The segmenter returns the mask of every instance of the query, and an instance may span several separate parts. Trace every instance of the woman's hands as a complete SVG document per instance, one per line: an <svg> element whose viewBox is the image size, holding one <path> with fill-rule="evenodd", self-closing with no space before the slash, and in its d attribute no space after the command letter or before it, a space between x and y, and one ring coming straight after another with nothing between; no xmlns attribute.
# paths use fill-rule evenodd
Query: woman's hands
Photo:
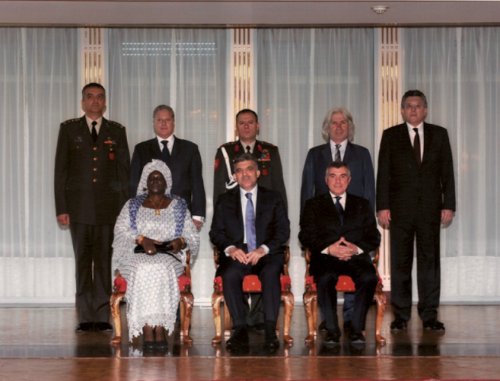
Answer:
<svg viewBox="0 0 500 381"><path fill-rule="evenodd" d="M149 255L154 255L158 252L155 245L160 245L163 243L141 235L136 238L136 243L144 248L145 253ZM187 246L184 237L180 237L175 239L170 242L171 251L176 253L183 249Z"/></svg>

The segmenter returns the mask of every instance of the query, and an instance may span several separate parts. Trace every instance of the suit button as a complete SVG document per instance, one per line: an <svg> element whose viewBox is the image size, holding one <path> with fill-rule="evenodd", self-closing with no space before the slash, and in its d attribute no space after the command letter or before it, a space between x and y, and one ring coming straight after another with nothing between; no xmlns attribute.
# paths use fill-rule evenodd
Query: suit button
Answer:
<svg viewBox="0 0 500 381"><path fill-rule="evenodd" d="M97 151L98 147L97 149L97 146L94 146L93 149L93 151Z"/></svg>
<svg viewBox="0 0 500 381"><path fill-rule="evenodd" d="M98 169L95 167L93 169L94 172L97 172Z"/></svg>
<svg viewBox="0 0 500 381"><path fill-rule="evenodd" d="M95 183L97 182L97 178L93 178L92 182L93 180L93 183Z"/></svg>
<svg viewBox="0 0 500 381"><path fill-rule="evenodd" d="M97 161L99 159L97 157L93 157L93 161Z"/></svg>

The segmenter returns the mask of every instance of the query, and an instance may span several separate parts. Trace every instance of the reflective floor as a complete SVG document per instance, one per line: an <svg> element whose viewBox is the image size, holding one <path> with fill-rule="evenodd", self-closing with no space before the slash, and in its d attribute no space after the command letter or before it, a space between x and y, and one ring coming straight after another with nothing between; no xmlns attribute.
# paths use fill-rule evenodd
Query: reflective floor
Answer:
<svg viewBox="0 0 500 381"><path fill-rule="evenodd" d="M367 344L361 347L350 345L343 336L340 346L328 348L323 345L321 334L313 346L305 346L306 326L302 305L296 305L294 313L291 333L294 338L294 346L281 348L273 355L263 350L263 333L251 332L249 352L233 354L227 352L224 345L212 347L211 342L214 332L210 308L194 308L191 334L194 341L190 347L181 344L178 332L169 335L168 348L163 351L143 352L141 338L129 342L125 336L120 346L110 346L111 333L92 332L76 334L73 330L76 324L74 308L0 308L0 380L158 380L189 379L198 380L287 379L298 380L331 379L500 379L500 306L463 306L445 305L440 308L440 318L446 325L446 334L430 333L422 330L421 323L415 313L406 333L392 334L388 331L392 315L388 307L383 333L388 343L381 348L376 345L374 335L374 307L367 320Z"/></svg>

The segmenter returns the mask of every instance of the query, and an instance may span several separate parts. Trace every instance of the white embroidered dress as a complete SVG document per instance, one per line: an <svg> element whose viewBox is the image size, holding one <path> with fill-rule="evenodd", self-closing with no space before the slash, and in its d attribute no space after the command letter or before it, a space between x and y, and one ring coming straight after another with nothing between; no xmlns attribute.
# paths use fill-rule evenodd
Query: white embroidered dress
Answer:
<svg viewBox="0 0 500 381"><path fill-rule="evenodd" d="M113 269L119 269L122 275L127 281L127 316L130 339L141 335L144 325L161 326L172 332L174 328L180 296L177 277L182 274L185 263L185 251L190 249L192 257L197 254L199 247L199 235L184 201L179 198L173 198L167 209L161 209L159 215L152 209L143 207L142 202L146 195L127 201L120 213L115 226L115 234L113 246ZM173 255L159 253L152 255L134 253L135 241L138 234L161 242L168 241L181 237L185 239L187 245L186 249ZM141 179L147 176L161 164L156 163L150 167L145 165ZM165 169L160 170L166 178L171 174L165 164L169 174L163 173ZM166 179L170 189L171 177Z"/></svg>

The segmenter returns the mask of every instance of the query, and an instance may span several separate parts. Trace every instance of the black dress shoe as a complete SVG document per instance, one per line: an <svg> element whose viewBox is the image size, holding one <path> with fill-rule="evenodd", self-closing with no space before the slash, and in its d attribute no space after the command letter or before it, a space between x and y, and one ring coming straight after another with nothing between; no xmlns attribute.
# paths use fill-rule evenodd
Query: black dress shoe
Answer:
<svg viewBox="0 0 500 381"><path fill-rule="evenodd" d="M399 318L396 318L391 324L390 326L391 332L405 331L407 328L407 321L403 319Z"/></svg>
<svg viewBox="0 0 500 381"><path fill-rule="evenodd" d="M436 319L431 319L433 320L428 320L423 322L423 326L424 330L428 330L438 332L443 332L445 331L445 327L443 323Z"/></svg>
<svg viewBox="0 0 500 381"><path fill-rule="evenodd" d="M75 331L75 332L79 333L83 332L87 332L93 330L93 323L85 322L84 323L80 323L76 326Z"/></svg>
<svg viewBox="0 0 500 381"><path fill-rule="evenodd" d="M327 330L326 326L326 322L324 319L320 324L318 328L319 331L322 332L326 332Z"/></svg>
<svg viewBox="0 0 500 381"><path fill-rule="evenodd" d="M324 340L323 338L323 343L328 346L329 345L335 345L339 344L341 334L337 331L330 331L328 330L326 334Z"/></svg>
<svg viewBox="0 0 500 381"><path fill-rule="evenodd" d="M365 344L366 340L364 335L361 333L351 332L349 336L349 341L350 339L351 344Z"/></svg>
<svg viewBox="0 0 500 381"><path fill-rule="evenodd" d="M155 342L153 341L144 341L143 344L143 350L146 352L150 352L154 351L155 347Z"/></svg>
<svg viewBox="0 0 500 381"><path fill-rule="evenodd" d="M231 350L236 350L240 349L247 348L248 346L249 339L248 334L246 327L237 327L234 331L229 339L227 340L226 345L226 349Z"/></svg>
<svg viewBox="0 0 500 381"><path fill-rule="evenodd" d="M270 352L274 352L279 349L280 343L275 331L276 330L272 330L272 332L266 332L264 348Z"/></svg>
<svg viewBox="0 0 500 381"><path fill-rule="evenodd" d="M99 331L106 332L112 332L113 330L113 328L111 324L106 322L99 322L95 323L95 329Z"/></svg>

